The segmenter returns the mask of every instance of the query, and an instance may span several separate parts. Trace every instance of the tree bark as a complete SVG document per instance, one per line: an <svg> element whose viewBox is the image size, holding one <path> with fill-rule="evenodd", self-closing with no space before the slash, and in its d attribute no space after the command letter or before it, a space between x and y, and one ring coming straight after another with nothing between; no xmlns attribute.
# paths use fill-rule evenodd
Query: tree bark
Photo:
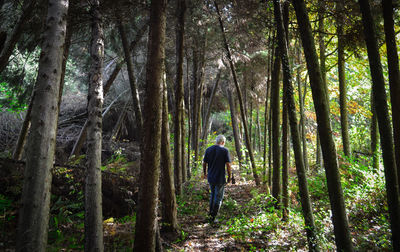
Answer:
<svg viewBox="0 0 400 252"><path fill-rule="evenodd" d="M235 144L235 147L238 159L239 164L239 168L241 169L243 161L242 150L242 146L239 135L239 128L237 122L237 117L235 105L232 96L231 91L227 88L229 87L225 87L225 92L227 96L229 104L231 121Z"/></svg>
<svg viewBox="0 0 400 252"><path fill-rule="evenodd" d="M308 162L307 147L307 140L305 130L305 123L304 106L304 102L306 94L306 89L307 87L305 82L304 87L304 94L302 94L300 68L297 68L297 76L296 76L298 88L298 92L300 109L300 124L301 136L303 148L303 157L305 169L308 170L309 168ZM301 64L300 57L300 52L298 49L298 58L299 64Z"/></svg>
<svg viewBox="0 0 400 252"><path fill-rule="evenodd" d="M256 185L260 185L260 182L254 158L253 150L249 139L250 137L248 130L247 121L244 110L244 106L240 89L237 78L230 51L229 46L226 39L224 28L221 15L220 14L218 6L216 1L214 1L214 5L215 5L219 21L221 31L223 38L224 46L226 51L230 66L232 75L235 85L238 97L243 126L245 134L246 142L246 146L249 152L250 160L252 168L253 175Z"/></svg>
<svg viewBox="0 0 400 252"><path fill-rule="evenodd" d="M158 191L158 183L160 171L159 167L160 163L161 135L161 117L162 84L163 66L165 55L164 49L165 41L166 11L166 0L152 0L150 8L150 28L148 46L148 52L146 70L146 82L144 106L144 113L146 116L143 123L143 132L141 154L140 179L138 199L138 203L136 227L134 246L134 251L155 251L155 240L157 221Z"/></svg>
<svg viewBox="0 0 400 252"><path fill-rule="evenodd" d="M377 117L375 107L374 99L373 90L371 90L371 102L370 100L371 106L371 114L372 112L370 132L371 132L371 152L373 156L372 157L372 168L376 171L378 171L379 167L379 156L378 147L379 143L378 124ZM397 175L399 176L398 172Z"/></svg>
<svg viewBox="0 0 400 252"><path fill-rule="evenodd" d="M184 140L183 135L184 131L182 131L182 124L184 117L184 87L183 74L184 52L185 15L186 11L186 5L185 0L178 0L177 3L177 8L176 13L177 17L176 32L176 70L175 93L175 109L176 109L174 121L174 172L176 188L177 195L182 195L182 182L184 175L184 168L182 160L184 159L182 144Z"/></svg>
<svg viewBox="0 0 400 252"><path fill-rule="evenodd" d="M194 160L196 165L199 158L199 149L200 143L199 145L201 127L202 123L202 119L201 112L204 101L203 100L204 77L205 65L205 58L207 39L206 30L204 35L200 40L201 52L198 56L199 58L198 63L200 63L196 73L197 79L196 86L193 88L197 89L197 94L194 101L195 105L195 109L193 112L196 118L194 126Z"/></svg>
<svg viewBox="0 0 400 252"><path fill-rule="evenodd" d="M264 161L263 164L263 181L264 183L268 181L266 166L267 160L267 144L268 146L268 160L270 160L270 156L269 154L271 149L271 145L269 144L271 137L269 134L270 130L270 121L271 121L269 116L270 114L270 103L268 103L269 98L270 100L271 90L271 80L273 61L274 60L273 53L274 51L273 46L275 38L270 38L274 35L270 35L269 41L268 43L270 48L271 48L269 53L268 55L267 76L267 85L265 101L264 125L264 150L263 157ZM269 135L268 140L267 142L267 134ZM269 164L268 168L270 169L270 161Z"/></svg>
<svg viewBox="0 0 400 252"><path fill-rule="evenodd" d="M341 185L335 145L332 135L332 131L330 123L330 117L329 104L326 85L324 85L322 78L314 41L305 3L303 0L292 1L296 14L307 64L307 68L309 72L310 81L315 110L316 110L318 129L320 137L329 195L331 206L333 216L332 216L334 228L336 246L338 251L353 251L353 247L350 235L344 201L343 193Z"/></svg>
<svg viewBox="0 0 400 252"><path fill-rule="evenodd" d="M376 30L373 18L371 12L370 5L368 0L360 0L359 2L364 30L365 40L367 48L371 74L375 109L376 111L379 129L386 183L387 198L391 223L393 251L400 251L400 207L396 165L393 147L393 139L386 96L385 85L380 59L379 50L376 37Z"/></svg>
<svg viewBox="0 0 400 252"><path fill-rule="evenodd" d="M32 15L33 10L35 5L37 1L33 0L24 0L22 8L22 13L16 24L13 29L12 32L5 43L0 55L0 73L5 69L8 64L8 61L13 51L15 46L22 34L22 30L24 26L28 21Z"/></svg>
<svg viewBox="0 0 400 252"><path fill-rule="evenodd" d="M41 56L39 60L39 67L34 94L35 98L32 108L32 120L31 118L32 129L28 139L26 167L24 171L24 183L22 195L22 207L19 216L17 240L17 251L45 251L47 242L48 227L50 200L50 190L52 177L51 170L53 166L55 154L55 147L57 131L58 103L62 65L63 49L65 41L66 25L66 21L68 6L68 0L61 1L49 0L45 31L43 35L42 49Z"/></svg>
<svg viewBox="0 0 400 252"><path fill-rule="evenodd" d="M341 119L340 118L341 126L342 140L344 155L350 158L351 154L349 138L348 125L347 92L345 70L345 62L344 39L343 29L344 15L344 0L338 0L336 4L337 16L337 22L338 51L338 69L339 91L340 95L339 96L340 111Z"/></svg>
<svg viewBox="0 0 400 252"><path fill-rule="evenodd" d="M318 18L319 19L318 24L319 34L318 38L320 57L319 56L320 64L320 68L322 79L322 81L326 87L327 84L326 81L326 58L325 53L326 55L326 49L324 40L325 24L324 20L325 20L324 14L325 12L325 1L319 1L319 5ZM318 131L317 129L316 151L316 163L317 167L323 167L322 154L322 153Z"/></svg>
<svg viewBox="0 0 400 252"><path fill-rule="evenodd" d="M291 71L289 65L287 43L285 37L285 32L282 21L279 0L274 0L274 5L275 21L277 25L277 29L279 46L279 51L282 62L283 76L284 96L286 96L286 100L288 107L288 113L290 121L290 127L294 153L295 153L296 169L298 177L299 188L304 219L305 223L309 249L311 251L319 251L319 247L317 242L316 229L315 227L311 201L309 196L308 187L306 176L306 172L304 164L303 157L301 150L301 143L297 123L296 109L293 91Z"/></svg>
<svg viewBox="0 0 400 252"><path fill-rule="evenodd" d="M287 80L283 82L282 111L282 202L283 207L282 211L283 221L288 221L289 195L288 181L289 177L289 165L290 159L289 155L290 153L288 139L289 135L288 122L289 124L288 111L288 96L287 92L288 86L292 84ZM288 2L284 2L283 11L283 17L281 13L281 8L279 2L274 3L274 8L275 16L279 15L275 18L278 29L283 28L280 30L282 38L278 38L279 50L285 50L284 54L280 51L281 56L282 68L284 67L283 64L287 64L285 70L289 72L284 74L290 74L288 56L288 44L288 18ZM285 43L285 48L280 42ZM291 75L290 77L289 81L291 81ZM284 62L284 59L288 61ZM282 56L285 54L287 56Z"/></svg>
<svg viewBox="0 0 400 252"><path fill-rule="evenodd" d="M88 104L87 135L87 157L85 187L85 251L104 251L103 238L103 225L102 204L101 189L102 191L101 168L102 136L102 118L103 94L103 76L102 74L104 66L104 37L102 20L102 16L99 9L100 4L99 0L92 0L90 12L92 17L91 24L92 31L90 48L91 66L89 77Z"/></svg>
<svg viewBox="0 0 400 252"><path fill-rule="evenodd" d="M131 55L127 37L126 34L124 24L123 26L122 22L120 18L118 22L118 27L123 47L125 60L127 68L128 76L129 79L132 98L133 103L133 109L135 113L136 123L137 129L138 131L137 136L141 136L142 125L143 123L142 114L140 105L140 101L139 97L138 90L135 80L134 73L134 69L132 57Z"/></svg>
<svg viewBox="0 0 400 252"><path fill-rule="evenodd" d="M386 40L387 55L387 59L389 74L389 80L392 114L393 132L395 151L395 158L397 170L398 178L398 184L400 187L400 109L400 77L399 62L397 50L396 39L394 28L393 11L393 0L383 0L382 2L384 23L385 36Z"/></svg>
<svg viewBox="0 0 400 252"><path fill-rule="evenodd" d="M280 137L279 131L280 117L279 90L280 88L279 81L281 62L280 58L278 54L279 49L276 46L275 53L275 57L273 71L272 75L271 90L271 108L272 130L272 157L273 161L272 174L272 196L276 199L278 204L280 203L281 184L280 181L280 168L281 164L280 155Z"/></svg>
<svg viewBox="0 0 400 252"><path fill-rule="evenodd" d="M167 88L164 80L162 103L162 122L161 145L161 178L160 195L162 218L162 231L170 232L178 234L177 207L175 194L174 175L172 167L172 163L170 149L170 134L168 116L168 105ZM180 128L180 124L176 125Z"/></svg>

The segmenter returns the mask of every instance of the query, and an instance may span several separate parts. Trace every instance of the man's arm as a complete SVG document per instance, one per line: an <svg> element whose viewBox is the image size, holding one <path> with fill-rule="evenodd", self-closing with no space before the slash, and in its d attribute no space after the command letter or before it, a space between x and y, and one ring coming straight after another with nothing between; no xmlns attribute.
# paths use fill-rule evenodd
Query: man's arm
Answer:
<svg viewBox="0 0 400 252"><path fill-rule="evenodd" d="M203 172L204 178L207 178L207 163L205 162L203 162Z"/></svg>
<svg viewBox="0 0 400 252"><path fill-rule="evenodd" d="M226 162L226 166L228 175L228 184L230 182L232 177L231 174L231 164L228 162Z"/></svg>

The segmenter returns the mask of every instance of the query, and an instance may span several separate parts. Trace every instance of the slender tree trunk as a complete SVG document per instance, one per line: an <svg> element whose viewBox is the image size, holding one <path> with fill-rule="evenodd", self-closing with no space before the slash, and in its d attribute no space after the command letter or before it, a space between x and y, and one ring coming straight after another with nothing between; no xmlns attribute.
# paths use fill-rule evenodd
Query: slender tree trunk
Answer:
<svg viewBox="0 0 400 252"><path fill-rule="evenodd" d="M287 103L290 122L291 136L293 145L293 149L295 154L296 168L298 179L301 202L306 229L309 249L311 251L319 251L319 247L317 241L316 231L308 189L306 174L301 148L301 143L297 123L296 107L295 105L292 82L292 78L289 65L287 45L285 38L285 32L282 21L279 0L274 0L274 10L277 27L279 46L279 51L282 62L283 74L284 96Z"/></svg>
<svg viewBox="0 0 400 252"><path fill-rule="evenodd" d="M128 75L130 86L133 104L133 109L135 113L136 123L137 129L138 131L137 136L141 136L141 132L143 123L142 114L140 105L140 101L139 97L138 90L135 80L134 73L134 67L132 57L130 51L128 40L126 34L124 24L123 26L122 22L120 18L118 21L118 28L120 35L123 47L124 52L124 56L127 68Z"/></svg>
<svg viewBox="0 0 400 252"><path fill-rule="evenodd" d="M191 91L189 77L189 59L187 56L187 94L188 92L187 98L188 104L187 102L188 112L187 118L188 128L188 132L187 155L187 164L188 176L190 177L189 172L190 174L191 166L191 136L192 138L191 132L193 127L192 126L191 120L192 116L191 110L192 106Z"/></svg>
<svg viewBox="0 0 400 252"><path fill-rule="evenodd" d="M175 109L176 109L174 121L174 170L175 182L178 196L182 194L182 181L185 176L182 159L184 159L182 144L184 141L182 127L182 123L184 120L184 88L183 73L184 51L184 32L186 5L185 0L178 0L177 3L176 16L177 14L176 37L176 70L175 93Z"/></svg>
<svg viewBox="0 0 400 252"><path fill-rule="evenodd" d="M160 194L162 218L163 228L162 226L163 231L170 232L178 234L177 207L176 202L174 180L174 176L171 159L170 148L170 136L168 116L168 105L167 88L164 80L163 94L162 107L162 122L161 145L161 179ZM180 124L176 125L180 128Z"/></svg>
<svg viewBox="0 0 400 252"><path fill-rule="evenodd" d="M344 15L344 0L338 0L336 4L337 16L338 14L337 21L337 26L338 48L338 69L339 89L339 93L340 93L339 97L341 121L341 128L343 149L344 153L347 157L351 156L348 128L347 90L346 84L345 67L345 62L344 39L343 29Z"/></svg>
<svg viewBox="0 0 400 252"><path fill-rule="evenodd" d="M283 89L283 98L282 121L282 203L283 207L282 211L283 215L283 220L286 221L288 220L289 195L288 186L289 170L288 172L289 166L289 145L288 141L289 133L288 125L289 119L288 121L287 94L287 88L284 84Z"/></svg>
<svg viewBox="0 0 400 252"><path fill-rule="evenodd" d="M395 151L395 156L398 178L398 184L400 187L400 108L400 77L399 62L397 50L396 39L394 28L393 11L394 4L392 0L383 0L382 2L384 22L384 26L386 42L387 54L387 59L389 74L389 80L392 114L393 131Z"/></svg>
<svg viewBox="0 0 400 252"><path fill-rule="evenodd" d="M283 220L286 221L288 220L289 196L289 192L288 183L289 173L290 153L288 139L289 135L289 131L288 104L288 98L287 91L289 83L287 82L283 82L282 113L282 202L283 207L282 211L283 215ZM288 14L288 2L284 2L283 11L283 16L282 16L279 2L275 2L277 3L276 7L274 4L274 10L279 11L279 19L280 20L276 19L278 26L283 25L282 27L284 30L281 35L284 36L284 42L286 46L284 49L282 45L279 45L279 48L283 50L286 55L287 65L287 70L290 75L288 56L288 44L288 23L289 19ZM283 60L284 58L281 52L281 57L282 67L285 62ZM279 37L278 41L281 42L280 39Z"/></svg>
<svg viewBox="0 0 400 252"><path fill-rule="evenodd" d="M225 87L225 92L228 98L229 103L231 120L233 132L235 144L235 147L238 159L239 164L239 168L241 169L243 161L242 152L242 146L239 135L239 129L237 121L237 117L235 105L233 100L231 92L228 88L229 87Z"/></svg>
<svg viewBox="0 0 400 252"><path fill-rule="evenodd" d="M141 154L140 181L139 187L137 217L134 247L134 251L155 251L155 240L157 222L158 188L161 141L161 112L163 64L165 55L164 51L165 39L166 13L166 0L152 0L150 8L150 26L146 72L146 87L145 91L146 97L144 103L144 111L145 116L143 124L143 132Z"/></svg>
<svg viewBox="0 0 400 252"><path fill-rule="evenodd" d="M314 41L305 3L303 0L292 1L296 14L307 64L307 68L309 72L310 81L314 105L316 111L318 128L324 161L328 190L331 206L333 216L332 216L334 228L336 246L338 251L353 251L353 247L350 235L344 201L343 193L341 185L335 145L332 135L332 131L330 123L330 115L328 98L326 85L324 85L322 78Z"/></svg>
<svg viewBox="0 0 400 252"><path fill-rule="evenodd" d="M24 183L22 195L22 207L19 216L16 251L45 251L47 242L51 184L52 176L51 171L54 161L57 130L58 104L62 64L63 50L65 41L66 25L66 19L68 7L68 1L59 1L49 0L45 30L43 36L42 49L41 56L39 60L39 67L34 94L35 98L32 108L32 129L28 139L26 168L24 170Z"/></svg>
<svg viewBox="0 0 400 252"><path fill-rule="evenodd" d="M256 116L257 124L257 149L260 153L261 147L261 130L260 117L259 112L260 112L258 108L257 113L257 118Z"/></svg>
<svg viewBox="0 0 400 252"><path fill-rule="evenodd" d="M13 51L16 44L23 33L22 31L24 26L28 21L31 17L36 3L38 1L34 0L24 0L22 7L22 13L20 17L14 27L11 34L10 35L5 43L0 55L0 73L5 69L8 64L8 61Z"/></svg>
<svg viewBox="0 0 400 252"><path fill-rule="evenodd" d="M267 143L267 135L268 135L270 131L270 127L269 126L271 121L269 116L270 114L270 103L268 103L269 98L270 100L271 86L271 79L273 60L274 58L272 54L273 54L274 50L272 45L274 44L274 38L270 38L274 35L271 35L269 39L269 47L271 47L270 51L268 55L267 76L267 85L265 103L264 125L264 147L263 160L264 158L263 167L263 179L264 183L268 181L266 166L267 160L267 144L268 146L268 160L270 160L270 158L269 154L271 149L271 145L268 144L270 141L271 136L269 134L268 141ZM270 163L269 161L269 167L267 168L270 168Z"/></svg>
<svg viewBox="0 0 400 252"><path fill-rule="evenodd" d="M267 177L268 177L267 182L268 180L268 187L271 188L272 186L272 178L273 160L273 136L272 129L273 125L272 116L272 105L271 103L269 114L270 119L269 122L268 132L269 138L268 159L269 165ZM271 82L271 94L272 92L272 80ZM272 94L271 95L272 97Z"/></svg>
<svg viewBox="0 0 400 252"><path fill-rule="evenodd" d="M254 144L255 140L255 138L253 138L252 130L253 126L253 103L250 98L249 101L250 99L249 104L249 124L248 122L249 127L249 131L250 139L249 138L250 143L253 147L253 150L255 150Z"/></svg>
<svg viewBox="0 0 400 252"><path fill-rule="evenodd" d="M260 183L254 158L253 150L251 144L249 140L250 136L248 130L247 122L246 117L244 111L244 106L240 89L237 78L230 51L229 46L226 39L225 33L221 16L219 11L218 6L216 1L214 1L214 5L215 5L219 21L225 49L227 54L228 59L236 89L238 97L240 109L246 141L246 146L249 152L253 175L256 185L260 185Z"/></svg>
<svg viewBox="0 0 400 252"><path fill-rule="evenodd" d="M400 251L400 207L396 165L395 160L393 146L393 139L389 116L386 96L385 85L377 42L376 35L376 30L371 12L370 5L368 0L360 0L359 3L362 16L365 38L370 66L375 109L376 111L379 129L381 144L384 165L387 195L391 224L393 251Z"/></svg>
<svg viewBox="0 0 400 252"><path fill-rule="evenodd" d="M103 76L102 76L104 61L104 37L102 25L102 16L99 9L99 0L92 0L90 13L92 18L91 28L92 28L90 51L91 59L91 68L89 77L87 135L87 161L85 187L85 251L104 251L103 238L103 224L102 207L101 164L102 138L102 117L103 95Z"/></svg>
<svg viewBox="0 0 400 252"><path fill-rule="evenodd" d="M201 113L204 101L203 96L204 81L205 61L206 46L207 40L207 34L206 36L207 31L205 31L204 37L200 39L201 45L201 52L199 56L199 62L200 64L196 74L198 74L197 82L197 86L195 88L197 89L197 93L196 100L194 100L197 109L192 112L195 113L196 122L194 134L195 136L194 157L194 160L196 165L199 158L199 148L200 144L199 142L200 138L200 134L202 123L202 118ZM197 165L196 168L197 170Z"/></svg>
<svg viewBox="0 0 400 252"><path fill-rule="evenodd" d="M378 147L379 143L378 124L377 117L375 107L373 92L373 90L371 90L371 102L370 100L371 106L371 110L372 114L371 121L371 128L370 126L371 132L371 143L372 163L372 167L374 171L378 171L379 167L379 158Z"/></svg>
<svg viewBox="0 0 400 252"><path fill-rule="evenodd" d="M324 23L325 17L324 18L325 8L325 1L319 1L319 5L318 18L319 19L318 24L319 34L318 38L320 57L319 56L320 64L320 68L322 79L322 81L326 87L327 84L326 79L326 66L325 62L326 60L325 51L326 51L324 39L325 25L325 21ZM321 167L323 166L322 157L322 152L321 148L319 135L317 130L316 152L316 163L317 167Z"/></svg>
<svg viewBox="0 0 400 252"><path fill-rule="evenodd" d="M280 88L279 81L281 62L280 58L278 54L279 49L276 46L274 64L272 76L271 91L271 108L272 130L272 157L273 161L272 176L272 196L276 199L278 204L280 203L281 184L280 181L280 169L281 163L280 158L280 142L279 131L280 117L279 90Z"/></svg>
<svg viewBox="0 0 400 252"><path fill-rule="evenodd" d="M300 68L297 68L297 75L296 80L297 78L298 92L300 108L300 124L301 136L303 148L303 157L305 168L307 171L309 167L308 164L307 145L307 141L305 131L305 124L304 105L304 101L303 97L305 97L306 93L306 84L303 86L305 86L304 91L304 95L302 94ZM298 54L298 58L300 62L300 54ZM301 62L298 63L301 64Z"/></svg>
<svg viewBox="0 0 400 252"><path fill-rule="evenodd" d="M210 116L211 112L211 106L212 106L216 91L218 87L219 81L220 83L221 69L219 69L217 75L215 79L215 82L210 96L208 104L206 113L203 127L202 132L202 140L205 141L206 141L208 133L208 129L207 129Z"/></svg>

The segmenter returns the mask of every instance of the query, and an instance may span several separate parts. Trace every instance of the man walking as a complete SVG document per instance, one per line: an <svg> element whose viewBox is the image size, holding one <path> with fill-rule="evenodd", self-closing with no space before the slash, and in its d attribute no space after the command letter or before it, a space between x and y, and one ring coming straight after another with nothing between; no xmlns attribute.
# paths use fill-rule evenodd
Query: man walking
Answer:
<svg viewBox="0 0 400 252"><path fill-rule="evenodd" d="M226 139L224 135L219 135L216 139L216 144L206 149L205 154L203 160L203 168L204 178L207 177L211 190L209 210L210 222L216 222L216 216L221 206L224 193L224 188L226 183L225 174L225 167L226 165L228 176L228 184L231 180L231 174L230 157L228 149L224 147ZM208 167L208 173L207 170L207 165Z"/></svg>

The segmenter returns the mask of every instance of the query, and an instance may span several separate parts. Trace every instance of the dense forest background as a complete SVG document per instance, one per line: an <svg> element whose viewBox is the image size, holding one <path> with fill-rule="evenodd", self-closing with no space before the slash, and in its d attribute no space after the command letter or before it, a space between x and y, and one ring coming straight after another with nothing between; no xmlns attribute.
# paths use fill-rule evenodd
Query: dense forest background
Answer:
<svg viewBox="0 0 400 252"><path fill-rule="evenodd" d="M202 0L22 0L16 1L0 0L0 168L0 249L7 251L130 251L184 251L255 251L400 250L400 79L398 57L400 34L400 2L395 0L254 1ZM227 185L219 225L206 223L208 205L208 185L202 178L201 164L204 150L213 144L218 134L225 134L232 159L234 183Z"/></svg>

